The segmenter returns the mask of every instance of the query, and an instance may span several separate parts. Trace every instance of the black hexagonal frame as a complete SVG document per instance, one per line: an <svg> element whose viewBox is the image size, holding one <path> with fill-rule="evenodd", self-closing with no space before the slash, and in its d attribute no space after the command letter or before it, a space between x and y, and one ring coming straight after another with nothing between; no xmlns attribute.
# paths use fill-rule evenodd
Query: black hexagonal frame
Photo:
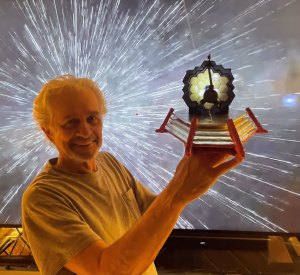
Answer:
<svg viewBox="0 0 300 275"><path fill-rule="evenodd" d="M189 108L189 113L195 115L193 114L202 115L209 115L209 111L200 103L195 102L190 99L190 94L191 96L190 89L191 85L190 82L191 78L198 75L199 73L203 73L205 70L210 68L214 73L218 73L221 76L226 76L229 80L227 84L228 89L227 93L228 97L226 101L221 101L219 107L215 106L210 110L210 114L216 115L221 114L228 114L229 110L229 106L234 99L235 95L233 91L234 87L232 83L234 79L230 68L225 68L221 65L217 65L214 61L206 60L201 65L196 67L192 70L188 70L183 80L184 86L182 90L184 94L182 97L185 102Z"/></svg>

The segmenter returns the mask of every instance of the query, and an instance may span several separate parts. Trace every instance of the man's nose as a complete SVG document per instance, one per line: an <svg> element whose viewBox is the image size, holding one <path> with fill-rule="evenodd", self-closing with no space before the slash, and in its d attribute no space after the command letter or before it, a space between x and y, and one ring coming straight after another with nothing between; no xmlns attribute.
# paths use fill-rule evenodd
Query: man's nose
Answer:
<svg viewBox="0 0 300 275"><path fill-rule="evenodd" d="M84 121L80 123L77 134L82 137L89 137L91 134L91 125L85 121Z"/></svg>

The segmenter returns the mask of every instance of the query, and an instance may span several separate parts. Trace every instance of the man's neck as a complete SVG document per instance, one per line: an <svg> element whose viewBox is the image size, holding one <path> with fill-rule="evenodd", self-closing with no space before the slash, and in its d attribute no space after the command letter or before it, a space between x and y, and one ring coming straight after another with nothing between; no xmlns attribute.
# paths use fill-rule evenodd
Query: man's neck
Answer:
<svg viewBox="0 0 300 275"><path fill-rule="evenodd" d="M55 166L56 168L60 170L69 172L74 173L84 174L96 172L98 170L95 159L80 162L72 160L65 160L60 158L59 157Z"/></svg>

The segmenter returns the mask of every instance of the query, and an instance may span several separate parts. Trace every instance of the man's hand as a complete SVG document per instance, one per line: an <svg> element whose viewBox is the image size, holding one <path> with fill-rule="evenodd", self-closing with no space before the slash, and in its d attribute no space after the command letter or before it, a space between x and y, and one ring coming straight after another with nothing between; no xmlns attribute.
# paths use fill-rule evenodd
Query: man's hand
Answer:
<svg viewBox="0 0 300 275"><path fill-rule="evenodd" d="M235 154L233 149L213 148L199 148L193 148L192 155L188 157L185 156L179 163L171 183L177 186L176 195L176 201L186 204L197 198L206 192L217 180L221 176L241 163L243 159L237 156L236 156L229 160L227 159Z"/></svg>

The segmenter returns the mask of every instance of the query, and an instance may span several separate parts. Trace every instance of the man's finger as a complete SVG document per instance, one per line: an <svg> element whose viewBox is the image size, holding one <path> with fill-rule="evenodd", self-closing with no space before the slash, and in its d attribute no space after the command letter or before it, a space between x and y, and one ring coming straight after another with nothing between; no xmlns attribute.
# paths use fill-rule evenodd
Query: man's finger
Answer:
<svg viewBox="0 0 300 275"><path fill-rule="evenodd" d="M208 147L195 147L195 145L192 149L192 154L221 154L236 155L236 151L232 148L226 148Z"/></svg>
<svg viewBox="0 0 300 275"><path fill-rule="evenodd" d="M242 158L239 156L234 157L234 158L222 163L214 168L215 172L216 170L219 175L225 174L225 173L239 165L243 160L245 158Z"/></svg>

